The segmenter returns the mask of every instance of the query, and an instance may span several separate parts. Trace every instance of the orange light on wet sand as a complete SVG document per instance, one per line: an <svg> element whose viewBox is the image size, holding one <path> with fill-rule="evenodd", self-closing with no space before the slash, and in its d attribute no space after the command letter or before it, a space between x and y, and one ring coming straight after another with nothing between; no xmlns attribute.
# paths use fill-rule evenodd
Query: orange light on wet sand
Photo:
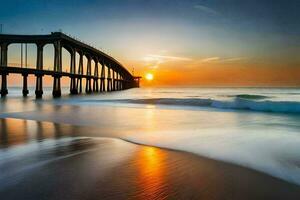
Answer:
<svg viewBox="0 0 300 200"><path fill-rule="evenodd" d="M138 165L139 169L137 172L138 181L140 190L144 192L139 195L137 199L163 199L165 194L166 188L167 183L166 176L164 169L164 161L167 155L159 149L154 147L144 146L139 152L138 161ZM162 198L155 198L160 197Z"/></svg>
<svg viewBox="0 0 300 200"><path fill-rule="evenodd" d="M145 77L147 79L145 80L152 81L154 77L152 73L147 73Z"/></svg>

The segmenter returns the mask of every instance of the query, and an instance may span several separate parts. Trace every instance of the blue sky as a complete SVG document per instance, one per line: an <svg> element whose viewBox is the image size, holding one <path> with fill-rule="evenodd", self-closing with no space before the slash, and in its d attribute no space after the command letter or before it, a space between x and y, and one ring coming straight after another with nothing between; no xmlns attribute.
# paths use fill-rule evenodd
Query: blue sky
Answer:
<svg viewBox="0 0 300 200"><path fill-rule="evenodd" d="M5 1L1 0L0 15L0 22L5 33L34 34L46 34L53 31L61 30L103 49L127 64L136 66L141 69L161 67L167 62L186 61L185 65L196 66L201 60L205 63L225 61L239 62L249 60L254 64L269 65L281 63L286 67L298 67L300 60L298 54L300 47L300 27L299 23L300 15L300 0L294 0L66 0L62 1L56 0L15 0ZM177 62L173 67L180 66L181 62ZM192 63L187 61L196 61Z"/></svg>
<svg viewBox="0 0 300 200"><path fill-rule="evenodd" d="M131 40L148 37L154 40L158 38L165 40L172 39L191 47L187 50L195 52L193 43L202 42L205 40L213 44L214 42L227 44L228 43L235 45L238 49L242 41L249 42L249 51L254 48L253 53L258 49L251 45L251 40L265 40L265 44L282 41L288 45L294 42L296 38L299 43L300 25L299 26L300 11L300 1L295 0L206 0L96 0L13 0L4 2L0 8L0 23L4 24L4 31L8 33L47 33L61 29L66 32L72 34L99 46L102 44L107 48L111 47L105 42L108 41L113 46L118 42L127 42L124 40Z"/></svg>

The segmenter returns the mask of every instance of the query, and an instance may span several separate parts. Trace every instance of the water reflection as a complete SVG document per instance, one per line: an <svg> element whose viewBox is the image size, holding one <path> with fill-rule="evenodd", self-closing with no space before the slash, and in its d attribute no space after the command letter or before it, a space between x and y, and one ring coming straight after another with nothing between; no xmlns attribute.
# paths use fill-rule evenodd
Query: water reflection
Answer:
<svg viewBox="0 0 300 200"><path fill-rule="evenodd" d="M138 186L140 187L140 191L144 191L138 195L139 199L155 199L158 197L163 198L167 192L166 187L167 183L165 169L164 161L166 160L167 154L161 150L157 148L153 147L149 147L145 146L147 147L142 147L140 151L138 152L136 157L138 165Z"/></svg>
<svg viewBox="0 0 300 200"><path fill-rule="evenodd" d="M1 129L0 147L7 147L20 144L23 144L34 140L41 141L48 138L59 138L67 136L75 136L76 134L75 130L76 128L72 126L53 123L36 121L28 120L16 119L7 118L3 119L0 119L0 131Z"/></svg>

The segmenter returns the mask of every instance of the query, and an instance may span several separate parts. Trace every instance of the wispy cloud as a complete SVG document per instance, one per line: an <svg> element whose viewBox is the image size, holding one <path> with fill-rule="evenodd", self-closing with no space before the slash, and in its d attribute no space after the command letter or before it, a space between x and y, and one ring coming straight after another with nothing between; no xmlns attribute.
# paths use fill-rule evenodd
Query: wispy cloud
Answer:
<svg viewBox="0 0 300 200"><path fill-rule="evenodd" d="M206 63L216 62L220 63L229 62L235 62L245 60L247 59L244 57L238 57L228 58L212 57L208 57L210 58L205 58L201 60L201 62Z"/></svg>
<svg viewBox="0 0 300 200"><path fill-rule="evenodd" d="M194 6L194 8L202 12L213 15L217 15L220 14L216 11L208 7L201 5L198 4Z"/></svg>
<svg viewBox="0 0 300 200"><path fill-rule="evenodd" d="M162 55L153 54L149 54L144 57L143 58L147 65L151 66L153 68L158 68L160 64L168 62L177 61L191 61L192 59L185 57L172 56Z"/></svg>
<svg viewBox="0 0 300 200"><path fill-rule="evenodd" d="M220 60L220 58L218 57L211 57L209 58L205 58L200 61L205 63L206 62L215 62Z"/></svg>
<svg viewBox="0 0 300 200"><path fill-rule="evenodd" d="M172 61L188 61L192 60L192 59L184 57L171 56L159 55L154 54L150 54L148 55L147 55L143 58L150 60L157 60Z"/></svg>
<svg viewBox="0 0 300 200"><path fill-rule="evenodd" d="M235 58L229 58L222 60L225 62L233 62L245 60L247 59L244 57L237 57Z"/></svg>

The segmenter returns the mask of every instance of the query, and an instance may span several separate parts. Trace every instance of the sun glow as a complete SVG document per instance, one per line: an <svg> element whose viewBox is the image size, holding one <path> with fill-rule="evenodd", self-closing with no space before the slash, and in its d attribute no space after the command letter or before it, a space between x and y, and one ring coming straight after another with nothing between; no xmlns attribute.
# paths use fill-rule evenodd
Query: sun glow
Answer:
<svg viewBox="0 0 300 200"><path fill-rule="evenodd" d="M152 73L147 73L145 77L147 79L145 80L152 81L154 77Z"/></svg>

